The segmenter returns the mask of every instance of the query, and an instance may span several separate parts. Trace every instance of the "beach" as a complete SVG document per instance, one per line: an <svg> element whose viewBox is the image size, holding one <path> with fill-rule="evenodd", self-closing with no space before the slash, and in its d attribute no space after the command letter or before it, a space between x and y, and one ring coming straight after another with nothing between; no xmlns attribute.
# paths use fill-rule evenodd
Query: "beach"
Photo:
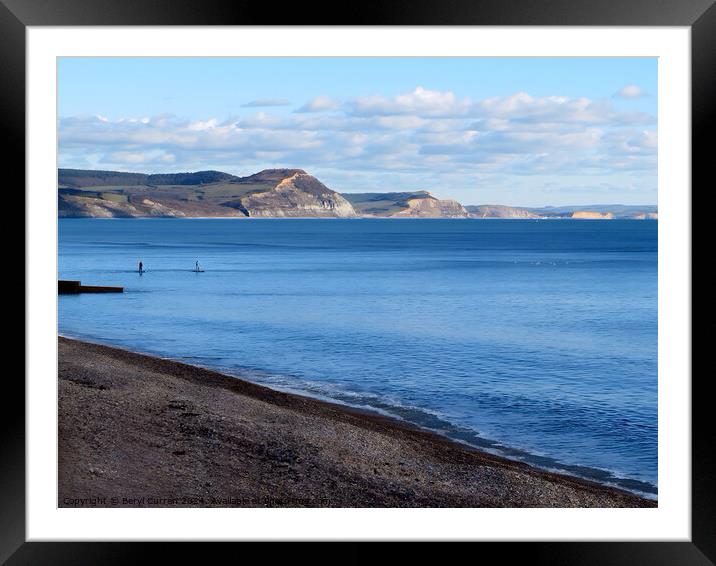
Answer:
<svg viewBox="0 0 716 566"><path fill-rule="evenodd" d="M58 422L59 507L655 507L657 503L617 489L573 477L553 473L483 452L391 418L302 396L280 392L244 380L194 366L105 346L59 337Z"/></svg>

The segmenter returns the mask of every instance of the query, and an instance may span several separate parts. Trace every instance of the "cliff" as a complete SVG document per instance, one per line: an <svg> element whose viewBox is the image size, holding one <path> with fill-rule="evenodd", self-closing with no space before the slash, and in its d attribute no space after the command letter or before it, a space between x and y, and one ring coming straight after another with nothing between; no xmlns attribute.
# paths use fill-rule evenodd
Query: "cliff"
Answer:
<svg viewBox="0 0 716 566"><path fill-rule="evenodd" d="M163 174L149 174L94 170L58 169L58 216L63 217L275 217L328 217L459 218L538 219L658 219L657 205L590 205L531 208L500 205L465 206L454 200L437 198L427 191L376 193L338 193L302 169L265 169L244 178L213 170Z"/></svg>
<svg viewBox="0 0 716 566"><path fill-rule="evenodd" d="M576 219L602 219L600 220L609 219L614 219L614 214L610 212L584 211L576 211L572 213L571 218Z"/></svg>
<svg viewBox="0 0 716 566"><path fill-rule="evenodd" d="M539 218L540 215L530 210L523 208L512 207L501 205L481 205L477 206L471 206L465 207L468 211L471 218L509 218L513 219L524 218Z"/></svg>
<svg viewBox="0 0 716 566"><path fill-rule="evenodd" d="M460 218L464 218L468 217L468 213L461 204L454 200L450 199L438 199L431 196L421 198L413 198L406 201L407 208L395 214L394 217L416 217L435 218L439 217Z"/></svg>
<svg viewBox="0 0 716 566"><path fill-rule="evenodd" d="M498 205L465 206L471 218L548 219L599 219L604 220L623 219L656 220L658 216L656 205L597 205L530 208Z"/></svg>
<svg viewBox="0 0 716 566"><path fill-rule="evenodd" d="M469 214L459 202L449 199L438 199L426 191L417 191L415 192L376 193L355 193L343 195L353 206L357 213L363 216L374 217L391 217L454 218L465 218Z"/></svg>
<svg viewBox="0 0 716 566"><path fill-rule="evenodd" d="M150 175L97 171L59 170L58 211L60 217L319 217L355 217L355 211L347 200L301 169L275 169L265 170L247 177L237 177L214 171L160 175Z"/></svg>
<svg viewBox="0 0 716 566"><path fill-rule="evenodd" d="M315 178L303 172L296 172L290 176L282 179L272 189L251 193L239 199L237 204L227 204L227 206L235 206L245 212L247 216L258 217L349 217L357 216L352 206L344 197L328 188Z"/></svg>

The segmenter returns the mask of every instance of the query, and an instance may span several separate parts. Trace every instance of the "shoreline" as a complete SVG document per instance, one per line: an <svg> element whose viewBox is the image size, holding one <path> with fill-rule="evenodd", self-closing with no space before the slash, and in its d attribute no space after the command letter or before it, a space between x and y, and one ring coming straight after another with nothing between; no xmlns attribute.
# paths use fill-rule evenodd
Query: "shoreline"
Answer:
<svg viewBox="0 0 716 566"><path fill-rule="evenodd" d="M165 506L320 507L655 507L659 503L614 487L541 469L474 448L398 419L367 410L281 391L196 366L59 335L59 459L59 507Z"/></svg>
<svg viewBox="0 0 716 566"><path fill-rule="evenodd" d="M432 434L455 445L499 458L511 462L520 463L536 470L585 481L603 487L612 488L651 501L658 502L658 493L636 487L641 482L637 480L632 481L627 478L618 478L614 481L600 480L578 472L570 473L569 468L579 468L578 464L559 468L560 463L554 459L556 466L541 465L528 461L533 454L523 449L513 447L488 438L483 446L453 437L434 429L392 414L388 410L369 406L360 406L315 393L304 391L299 388L281 387L263 383L252 378L243 378L241 369L233 372L225 372L218 368L214 368L193 362L165 356L151 351L139 350L132 347L113 344L78 334L65 334L58 331L58 337L87 344L101 346L186 365L227 376L233 379L244 381L276 392L320 402L370 417L383 418L405 427ZM632 488L618 483L625 480L634 484ZM608 470L594 469L594 471L610 474ZM504 452L524 455L522 457L509 455ZM491 449L491 445L500 445L503 449L497 448Z"/></svg>

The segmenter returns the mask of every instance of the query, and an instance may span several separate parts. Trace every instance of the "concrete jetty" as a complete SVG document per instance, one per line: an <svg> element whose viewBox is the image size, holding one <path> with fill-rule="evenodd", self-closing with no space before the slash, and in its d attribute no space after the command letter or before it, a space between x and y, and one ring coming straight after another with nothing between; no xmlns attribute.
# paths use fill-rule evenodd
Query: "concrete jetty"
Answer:
<svg viewBox="0 0 716 566"><path fill-rule="evenodd" d="M81 285L81 281L67 280L58 280L58 294L68 294L91 293L123 293L123 287L109 286L97 286Z"/></svg>

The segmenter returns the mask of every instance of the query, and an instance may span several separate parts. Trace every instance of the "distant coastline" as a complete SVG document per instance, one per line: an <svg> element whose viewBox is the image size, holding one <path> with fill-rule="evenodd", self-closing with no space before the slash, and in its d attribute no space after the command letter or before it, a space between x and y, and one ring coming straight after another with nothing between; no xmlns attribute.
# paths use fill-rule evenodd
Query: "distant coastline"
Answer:
<svg viewBox="0 0 716 566"><path fill-rule="evenodd" d="M246 177L239 177L218 171L202 171L189 173L149 174L94 170L58 169L58 216L63 218L429 218L610 220L615 219L658 220L658 205L597 205L526 207L499 205L464 205L452 199L439 199L427 191L346 193L336 192L302 169L267 169Z"/></svg>

